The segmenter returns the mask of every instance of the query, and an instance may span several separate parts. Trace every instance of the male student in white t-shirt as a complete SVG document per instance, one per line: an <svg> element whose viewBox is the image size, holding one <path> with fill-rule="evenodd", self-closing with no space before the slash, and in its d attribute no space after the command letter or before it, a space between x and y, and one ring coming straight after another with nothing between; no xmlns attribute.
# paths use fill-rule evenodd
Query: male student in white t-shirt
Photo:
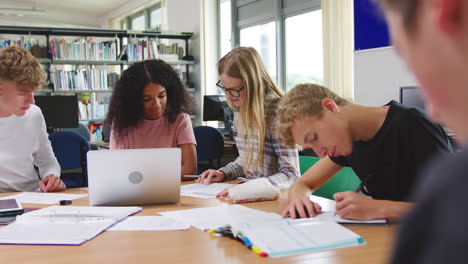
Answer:
<svg viewBox="0 0 468 264"><path fill-rule="evenodd" d="M46 131L44 118L40 109L34 103L34 92L46 83L46 75L40 64L32 54L23 48L15 46L11 46L0 50L0 192L31 191L40 190L44 192L61 191L67 189L60 179L60 167L55 157ZM37 174L34 165L35 164L39 169L40 179Z"/></svg>

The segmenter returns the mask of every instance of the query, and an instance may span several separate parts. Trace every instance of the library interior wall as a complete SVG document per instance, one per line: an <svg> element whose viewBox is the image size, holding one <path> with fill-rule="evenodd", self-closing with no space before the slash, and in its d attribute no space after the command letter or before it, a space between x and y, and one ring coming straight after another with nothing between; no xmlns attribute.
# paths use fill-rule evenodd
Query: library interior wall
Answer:
<svg viewBox="0 0 468 264"><path fill-rule="evenodd" d="M391 100L399 101L399 88L402 86L409 86L418 85L416 80L403 61L395 52L392 46L390 46L387 27L377 8L372 2L372 0L354 0L355 49L354 58L354 98L356 103L374 106L382 105L387 103Z"/></svg>

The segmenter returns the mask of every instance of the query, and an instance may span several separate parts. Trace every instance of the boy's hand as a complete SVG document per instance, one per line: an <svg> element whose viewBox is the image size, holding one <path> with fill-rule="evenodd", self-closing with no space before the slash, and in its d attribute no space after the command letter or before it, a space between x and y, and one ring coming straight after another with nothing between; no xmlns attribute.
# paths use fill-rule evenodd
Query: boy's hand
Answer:
<svg viewBox="0 0 468 264"><path fill-rule="evenodd" d="M291 217L292 219L301 218L305 218L312 217L320 213L321 213L321 206L318 204L313 202L307 197L303 197L299 198L296 198L292 199L287 208L283 211L282 216L283 217Z"/></svg>
<svg viewBox="0 0 468 264"><path fill-rule="evenodd" d="M334 198L336 202L336 212L340 217L348 219L359 220L366 220L379 219L386 218L380 214L381 210L385 207L382 203L383 201L379 200L375 200L356 193L351 191L347 191L345 192L335 193Z"/></svg>
<svg viewBox="0 0 468 264"><path fill-rule="evenodd" d="M39 182L39 186L42 192L53 192L62 191L66 189L66 187L62 180L58 177L52 174L50 174L40 181Z"/></svg>

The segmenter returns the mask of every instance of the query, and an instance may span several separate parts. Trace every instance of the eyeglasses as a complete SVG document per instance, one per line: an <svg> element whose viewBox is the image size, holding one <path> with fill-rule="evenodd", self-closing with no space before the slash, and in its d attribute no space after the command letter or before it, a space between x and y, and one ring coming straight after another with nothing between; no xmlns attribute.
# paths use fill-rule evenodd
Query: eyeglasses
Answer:
<svg viewBox="0 0 468 264"><path fill-rule="evenodd" d="M227 93L228 93L232 96L237 98L240 97L240 92L245 88L243 87L239 89L236 89L226 88L218 81L216 84L216 85L220 90L221 91L226 94Z"/></svg>

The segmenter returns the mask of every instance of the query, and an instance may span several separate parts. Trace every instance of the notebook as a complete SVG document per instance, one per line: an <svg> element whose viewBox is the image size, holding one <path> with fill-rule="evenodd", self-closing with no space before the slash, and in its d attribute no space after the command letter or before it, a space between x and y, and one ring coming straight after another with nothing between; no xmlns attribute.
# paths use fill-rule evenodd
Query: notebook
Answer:
<svg viewBox="0 0 468 264"><path fill-rule="evenodd" d="M36 244L40 245L44 244L51 245L80 245L93 238L117 222L132 214L141 211L142 207L99 207L77 206L53 206L46 208L32 211L17 217L15 222L7 226L0 229L0 244Z"/></svg>
<svg viewBox="0 0 468 264"><path fill-rule="evenodd" d="M88 170L89 202L91 206L104 205L141 205L156 204L177 203L180 198L181 166L181 150L178 148L160 148L156 149L143 149L109 150L89 151L87 154Z"/></svg>

